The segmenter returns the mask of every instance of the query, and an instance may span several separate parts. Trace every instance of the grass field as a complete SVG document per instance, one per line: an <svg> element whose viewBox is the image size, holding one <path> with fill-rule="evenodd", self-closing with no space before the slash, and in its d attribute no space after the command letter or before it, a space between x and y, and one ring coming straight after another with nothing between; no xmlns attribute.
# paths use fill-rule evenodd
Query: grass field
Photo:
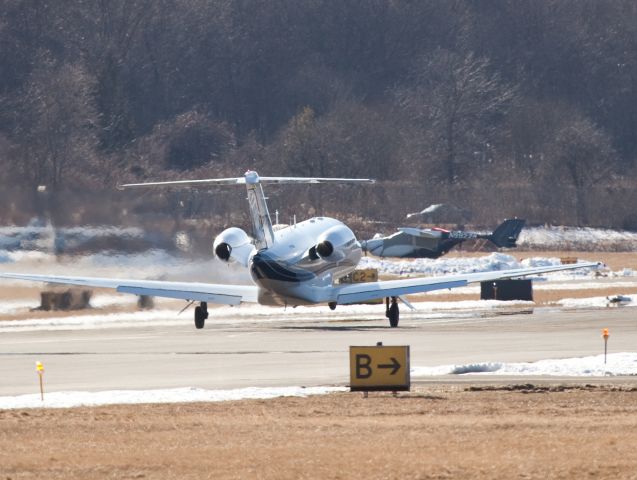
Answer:
<svg viewBox="0 0 637 480"><path fill-rule="evenodd" d="M461 478L474 479L549 478L572 479L592 478L634 479L637 474L637 387L600 385L562 386L533 385L472 387L434 384L394 398L387 394L372 394L366 399L360 394L347 393L316 397L200 404L119 406L57 410L0 411L0 479L46 479L213 479L224 478L295 479L301 478L430 479Z"/></svg>

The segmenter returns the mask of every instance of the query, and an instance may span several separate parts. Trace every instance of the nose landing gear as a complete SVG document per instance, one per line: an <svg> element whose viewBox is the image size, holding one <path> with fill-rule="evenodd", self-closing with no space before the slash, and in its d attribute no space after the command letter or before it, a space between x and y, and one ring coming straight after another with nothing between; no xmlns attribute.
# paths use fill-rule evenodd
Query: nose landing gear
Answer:
<svg viewBox="0 0 637 480"><path fill-rule="evenodd" d="M390 297L386 297L386 311L385 316L389 319L390 327L397 327L399 322L399 309L397 301L397 297L391 297L391 305L390 302Z"/></svg>
<svg viewBox="0 0 637 480"><path fill-rule="evenodd" d="M194 317L195 325L197 329L201 329L205 326L205 321L208 317L207 302L201 302L200 305L195 308L194 313Z"/></svg>

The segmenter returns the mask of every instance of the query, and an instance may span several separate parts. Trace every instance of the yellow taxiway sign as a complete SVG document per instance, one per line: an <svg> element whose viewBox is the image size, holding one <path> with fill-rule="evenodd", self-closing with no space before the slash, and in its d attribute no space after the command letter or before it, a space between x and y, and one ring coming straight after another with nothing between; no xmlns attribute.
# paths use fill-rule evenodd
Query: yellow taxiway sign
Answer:
<svg viewBox="0 0 637 480"><path fill-rule="evenodd" d="M410 390L409 346L350 346L350 391L401 391Z"/></svg>

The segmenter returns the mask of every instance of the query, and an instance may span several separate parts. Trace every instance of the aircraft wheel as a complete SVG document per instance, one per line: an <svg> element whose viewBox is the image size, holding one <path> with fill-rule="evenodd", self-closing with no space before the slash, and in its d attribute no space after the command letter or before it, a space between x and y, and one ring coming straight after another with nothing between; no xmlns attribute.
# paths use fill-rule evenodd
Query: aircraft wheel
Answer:
<svg viewBox="0 0 637 480"><path fill-rule="evenodd" d="M197 306L195 309L194 313L195 325L197 329L201 329L204 327L206 318L207 317L207 313L201 306Z"/></svg>
<svg viewBox="0 0 637 480"><path fill-rule="evenodd" d="M387 315L388 319L389 317L390 327L394 328L398 326L399 320L399 308L397 303L395 299L393 298L390 306L387 313Z"/></svg>
<svg viewBox="0 0 637 480"><path fill-rule="evenodd" d="M337 305L336 302L329 302L328 305L330 309L331 310L335 310Z"/></svg>

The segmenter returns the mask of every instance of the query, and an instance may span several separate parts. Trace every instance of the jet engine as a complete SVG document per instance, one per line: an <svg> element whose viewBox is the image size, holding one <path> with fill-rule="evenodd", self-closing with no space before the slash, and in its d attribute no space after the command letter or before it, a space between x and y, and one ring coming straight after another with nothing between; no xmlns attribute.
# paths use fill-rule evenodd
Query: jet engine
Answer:
<svg viewBox="0 0 637 480"><path fill-rule="evenodd" d="M225 230L216 237L213 244L213 251L215 256L219 259L227 263L236 262L241 264L247 267L249 258L254 248L252 240L245 231L239 228L233 227Z"/></svg>
<svg viewBox="0 0 637 480"><path fill-rule="evenodd" d="M321 234L316 245L311 248L309 252L310 258L316 259L320 258L333 261L339 261L351 255L353 251L358 251L358 256L360 259L360 248L352 231L344 225L340 224L332 227Z"/></svg>

